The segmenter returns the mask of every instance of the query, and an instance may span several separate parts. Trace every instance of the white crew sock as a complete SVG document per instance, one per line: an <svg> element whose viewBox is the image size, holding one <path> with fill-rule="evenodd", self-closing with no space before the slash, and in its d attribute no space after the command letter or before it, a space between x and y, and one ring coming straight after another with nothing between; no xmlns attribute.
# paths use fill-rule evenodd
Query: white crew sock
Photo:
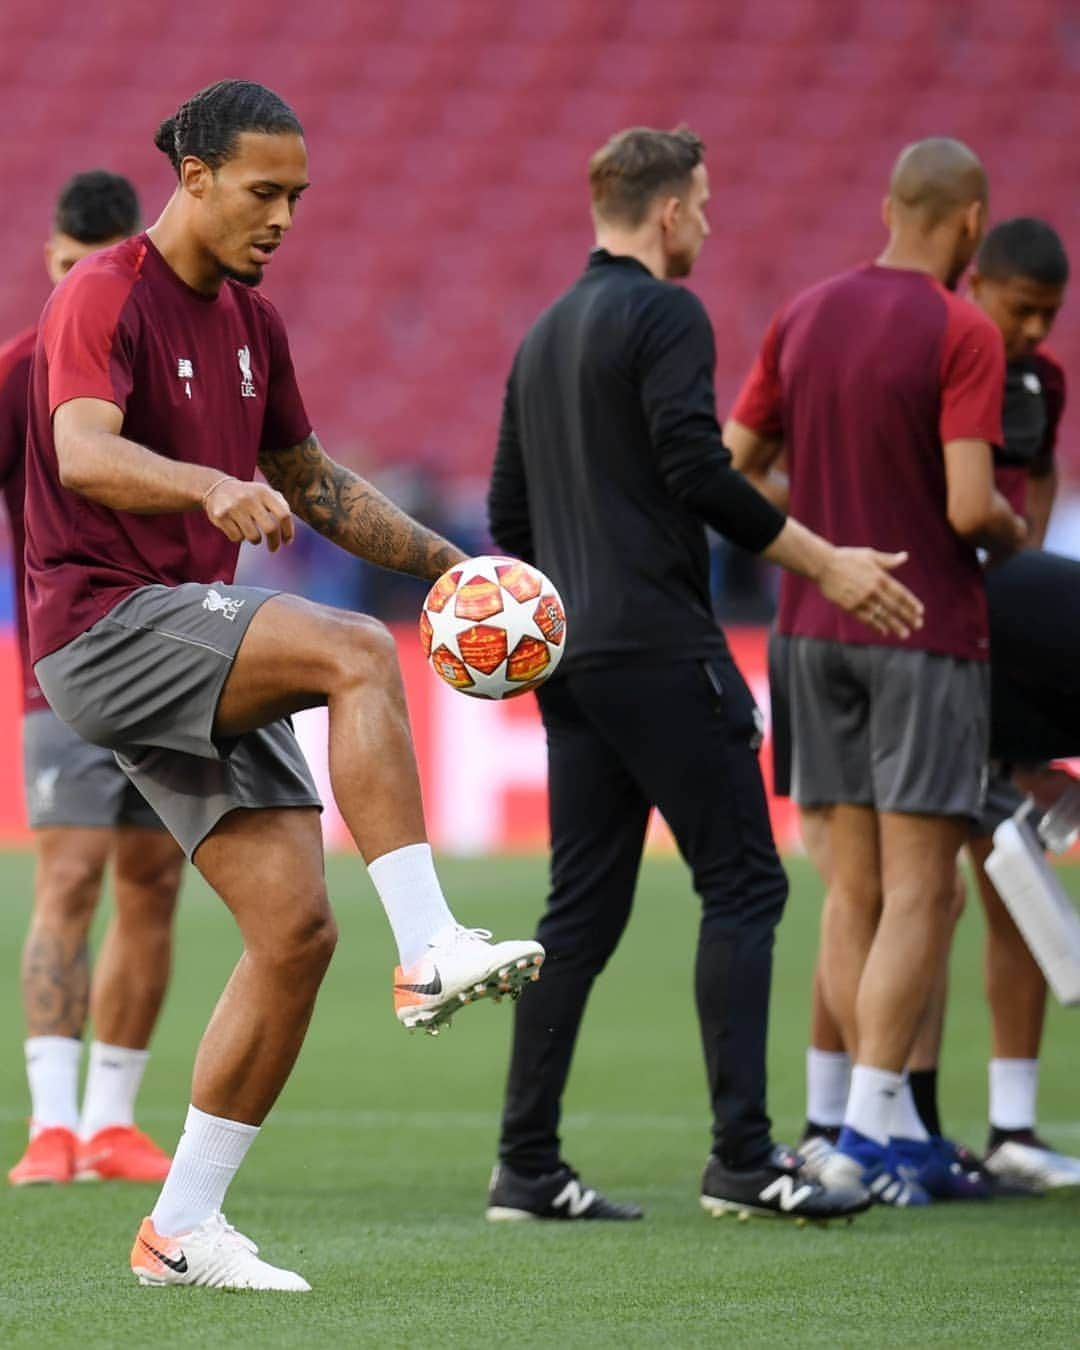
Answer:
<svg viewBox="0 0 1080 1350"><path fill-rule="evenodd" d="M368 865L369 875L376 888L391 926L398 949L400 965L404 971L415 965L435 938L457 923L448 907L435 871L430 847L426 842L399 848L381 856Z"/></svg>
<svg viewBox="0 0 1080 1350"><path fill-rule="evenodd" d="M82 1041L74 1038L55 1036L29 1037L24 1044L27 1076L31 1095L31 1139L48 1127L64 1127L76 1132L79 1120L77 1100L79 1066L82 1050Z"/></svg>
<svg viewBox="0 0 1080 1350"><path fill-rule="evenodd" d="M115 1046L93 1040L90 1048L88 1072L84 1091L79 1133L84 1140L111 1126L133 1126L135 1101L149 1056L149 1050Z"/></svg>
<svg viewBox="0 0 1080 1350"><path fill-rule="evenodd" d="M811 1046L807 1049L806 1062L807 1120L828 1127L838 1127L843 1123L851 1076L851 1061L846 1052L823 1051Z"/></svg>
<svg viewBox="0 0 1080 1350"><path fill-rule="evenodd" d="M989 1120L992 1127L1003 1130L1033 1130L1035 1126L1039 1063L1038 1059L992 1059L989 1063Z"/></svg>
<svg viewBox="0 0 1080 1350"><path fill-rule="evenodd" d="M176 1149L171 1167L151 1215L152 1226L160 1236L178 1236L189 1232L222 1208L225 1194L260 1127L209 1115L189 1105L184 1130Z"/></svg>
<svg viewBox="0 0 1080 1350"><path fill-rule="evenodd" d="M902 1074L856 1063L852 1071L851 1084L844 1124L884 1146L893 1132L893 1120L897 1098L904 1085L904 1078Z"/></svg>
<svg viewBox="0 0 1080 1350"><path fill-rule="evenodd" d="M929 1139L929 1134L917 1110L909 1081L905 1076L900 1090L896 1098L890 1133L896 1137L908 1140L925 1141Z"/></svg>

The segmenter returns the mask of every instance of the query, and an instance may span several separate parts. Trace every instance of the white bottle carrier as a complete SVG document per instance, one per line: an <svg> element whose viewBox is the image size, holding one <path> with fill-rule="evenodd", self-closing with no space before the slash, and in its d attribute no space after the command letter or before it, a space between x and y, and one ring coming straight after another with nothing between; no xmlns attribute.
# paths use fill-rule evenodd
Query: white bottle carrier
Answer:
<svg viewBox="0 0 1080 1350"><path fill-rule="evenodd" d="M1045 815L1036 832L1028 818L1033 806L1030 800L993 832L994 847L987 860L985 868L1058 1000L1065 1006L1080 1005L1080 913L1044 856L1042 842L1061 852L1075 840L1080 829L1080 785L1075 786Z"/></svg>

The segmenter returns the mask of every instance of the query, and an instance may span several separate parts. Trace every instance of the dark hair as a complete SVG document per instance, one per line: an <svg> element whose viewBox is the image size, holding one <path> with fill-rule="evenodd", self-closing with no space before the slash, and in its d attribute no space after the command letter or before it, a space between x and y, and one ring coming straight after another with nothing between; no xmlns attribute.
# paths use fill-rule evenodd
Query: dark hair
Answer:
<svg viewBox="0 0 1080 1350"><path fill-rule="evenodd" d="M122 176L99 169L76 174L61 189L54 212L53 224L56 231L86 244L99 243L115 238L132 236L140 228L140 208L135 190L129 181Z"/></svg>
<svg viewBox="0 0 1080 1350"><path fill-rule="evenodd" d="M685 191L691 172L703 159L704 143L684 125L668 132L638 126L619 132L590 158L589 181L594 211L603 219L633 227L641 224L652 201L659 195L680 195Z"/></svg>
<svg viewBox="0 0 1080 1350"><path fill-rule="evenodd" d="M1069 262L1061 238L1049 224L1036 218L1018 217L999 223L987 233L977 253L975 270L986 279L1003 281L1018 276L1049 286L1062 286L1069 280Z"/></svg>
<svg viewBox="0 0 1080 1350"><path fill-rule="evenodd" d="M294 111L282 98L261 84L238 80L222 80L201 90L188 99L174 114L160 125L154 137L155 145L167 155L178 175L182 158L193 155L215 170L233 155L237 136L247 131L269 134L302 133L302 127Z"/></svg>

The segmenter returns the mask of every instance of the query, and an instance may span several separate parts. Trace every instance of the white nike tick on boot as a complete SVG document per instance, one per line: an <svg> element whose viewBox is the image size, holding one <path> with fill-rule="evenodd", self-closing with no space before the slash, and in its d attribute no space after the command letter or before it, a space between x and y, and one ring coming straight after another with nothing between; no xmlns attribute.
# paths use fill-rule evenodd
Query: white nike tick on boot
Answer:
<svg viewBox="0 0 1080 1350"><path fill-rule="evenodd" d="M545 953L542 946L534 941L506 941L492 944L490 930L458 927L430 946L419 962L406 972L397 966L394 973L394 1005L398 1020L409 1029L419 1027L435 1035L461 1006L490 995L497 1001L506 994L516 1000L527 982L538 980Z"/></svg>
<svg viewBox="0 0 1080 1350"><path fill-rule="evenodd" d="M131 1267L140 1284L153 1286L188 1285L227 1289L310 1291L311 1285L295 1272L274 1267L258 1258L258 1246L231 1226L220 1212L212 1215L191 1232L174 1237L163 1237L157 1234L149 1217L143 1220L131 1252Z"/></svg>

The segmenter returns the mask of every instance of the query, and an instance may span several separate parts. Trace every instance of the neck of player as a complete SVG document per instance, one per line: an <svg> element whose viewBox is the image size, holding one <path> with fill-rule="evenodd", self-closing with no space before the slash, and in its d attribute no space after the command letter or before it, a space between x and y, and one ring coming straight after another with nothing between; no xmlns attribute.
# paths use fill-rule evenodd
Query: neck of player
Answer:
<svg viewBox="0 0 1080 1350"><path fill-rule="evenodd" d="M178 190L166 205L158 219L146 233L171 270L187 285L197 292L209 296L217 296L225 277L216 258L205 248L186 216L186 201Z"/></svg>
<svg viewBox="0 0 1080 1350"><path fill-rule="evenodd" d="M656 230L628 231L606 228L596 230L596 247L605 250L613 256L634 258L650 271L654 277L662 280L666 278L666 261L662 238Z"/></svg>
<svg viewBox="0 0 1080 1350"><path fill-rule="evenodd" d="M944 285L948 285L955 273L957 248L955 238L942 232L920 233L894 230L885 249L876 260L878 266L925 272Z"/></svg>

